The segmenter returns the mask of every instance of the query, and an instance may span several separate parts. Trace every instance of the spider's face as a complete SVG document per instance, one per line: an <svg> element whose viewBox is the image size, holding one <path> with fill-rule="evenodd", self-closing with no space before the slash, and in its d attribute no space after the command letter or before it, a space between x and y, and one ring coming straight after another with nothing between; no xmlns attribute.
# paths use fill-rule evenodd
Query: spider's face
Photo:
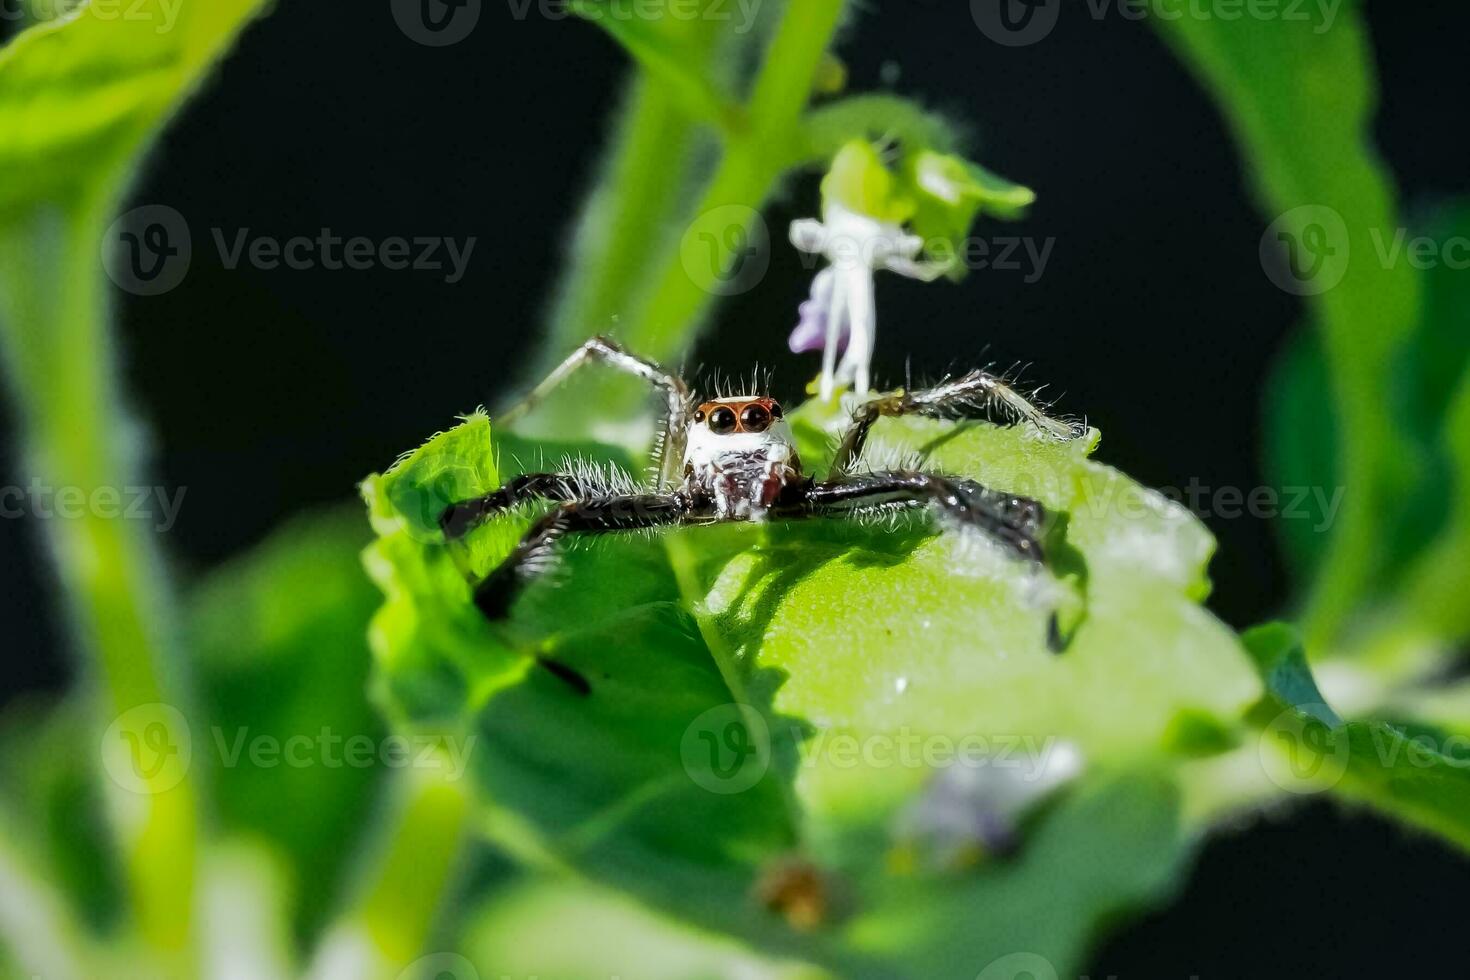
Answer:
<svg viewBox="0 0 1470 980"><path fill-rule="evenodd" d="M761 518L787 484L800 478L800 465L790 430L780 405L772 398L734 397L706 401L698 407L688 427L684 465L685 480L713 497L720 518L752 520Z"/></svg>

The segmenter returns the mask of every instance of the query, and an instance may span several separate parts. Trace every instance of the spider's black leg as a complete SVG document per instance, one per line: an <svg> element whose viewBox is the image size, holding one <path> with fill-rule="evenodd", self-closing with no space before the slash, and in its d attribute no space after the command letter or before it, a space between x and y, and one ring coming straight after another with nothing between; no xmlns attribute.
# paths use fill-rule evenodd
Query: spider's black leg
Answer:
<svg viewBox="0 0 1470 980"><path fill-rule="evenodd" d="M667 488L672 482L684 454L687 417L692 409L689 390L684 382L649 360L629 352L607 337L595 336L587 341L569 356L524 398L497 415L496 422L509 424L536 406L578 369L591 361L597 361L644 380L661 392L666 400L666 426L660 474L660 488Z"/></svg>
<svg viewBox="0 0 1470 980"><path fill-rule="evenodd" d="M930 504L958 522L981 530L1004 545L1020 558L1039 563L1044 561L1042 538L1046 515L1041 503L1031 499L988 489L971 480L953 479L916 471L884 471L813 484L806 492L798 512L814 516L840 514L878 505L909 502Z"/></svg>
<svg viewBox="0 0 1470 980"><path fill-rule="evenodd" d="M446 537L451 540L461 537L488 517L512 508L518 504L538 499L560 502L573 500L586 495L586 489L578 477L556 473L532 473L518 476L506 481L501 487L480 497L457 502L448 506L439 516L439 524Z"/></svg>
<svg viewBox="0 0 1470 980"><path fill-rule="evenodd" d="M986 418L994 408L1011 420L1029 422L1041 430L1059 439L1072 439L1081 434L1071 424L1051 417L1001 379L977 369L961 377L927 389L882 395L863 404L854 411L849 429L845 432L835 456L831 472L834 478L849 471L861 453L871 428L878 418L911 415L950 419Z"/></svg>
<svg viewBox="0 0 1470 980"><path fill-rule="evenodd" d="M521 587L551 568L558 539L569 533L601 533L654 528L682 523L694 516L691 501L682 493L603 496L587 500L567 501L535 522L508 557L478 584L474 592L474 602L483 614L492 621L504 619Z"/></svg>

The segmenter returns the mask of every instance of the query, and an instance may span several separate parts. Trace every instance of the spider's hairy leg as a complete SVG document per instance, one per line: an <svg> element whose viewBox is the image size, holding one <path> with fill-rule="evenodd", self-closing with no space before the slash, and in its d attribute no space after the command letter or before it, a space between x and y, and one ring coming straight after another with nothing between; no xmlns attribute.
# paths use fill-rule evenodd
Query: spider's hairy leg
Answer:
<svg viewBox="0 0 1470 980"><path fill-rule="evenodd" d="M572 353L525 397L499 414L495 421L507 425L527 413L560 386L571 375L587 363L596 361L643 380L661 392L666 402L666 426L660 475L660 487L668 486L684 454L685 427L691 410L689 389L685 383L650 360L629 352L607 337L594 336Z"/></svg>
<svg viewBox="0 0 1470 980"><path fill-rule="evenodd" d="M850 425L841 439L832 467L832 475L837 476L846 473L861 454L871 428L879 418L913 415L944 419L987 418L993 409L1009 420L1030 423L1055 438L1066 440L1077 438L1080 433L1072 424L1049 416L1039 407L1018 392L1003 379L976 369L960 377L926 389L889 393L865 402L854 411Z"/></svg>
<svg viewBox="0 0 1470 980"><path fill-rule="evenodd" d="M1045 558L1041 541L1046 517L1043 505L1032 499L989 489L973 481L949 478L921 472L904 470L878 472L815 484L805 493L804 513L814 516L839 516L886 504L910 502L930 504L947 516L966 526L977 528L1002 544L1017 557L1040 564Z"/></svg>
<svg viewBox="0 0 1470 980"><path fill-rule="evenodd" d="M688 520L691 509L689 500L681 494L646 493L613 495L565 502L535 522L508 557L478 584L474 591L474 602L487 619L498 621L504 619L521 588L552 567L559 538L569 533L602 533L648 529L679 524Z"/></svg>
<svg viewBox="0 0 1470 980"><path fill-rule="evenodd" d="M573 500L586 495L588 489L576 475L555 473L532 473L517 476L507 481L499 488L479 497L450 504L440 515L439 524L447 539L458 539L489 517L510 509L523 502L538 499L560 502Z"/></svg>

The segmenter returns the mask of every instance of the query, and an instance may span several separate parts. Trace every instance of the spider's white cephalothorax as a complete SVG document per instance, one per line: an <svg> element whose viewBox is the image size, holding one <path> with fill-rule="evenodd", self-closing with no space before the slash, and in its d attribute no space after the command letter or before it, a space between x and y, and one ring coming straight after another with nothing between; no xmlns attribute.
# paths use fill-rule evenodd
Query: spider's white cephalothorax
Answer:
<svg viewBox="0 0 1470 980"><path fill-rule="evenodd" d="M801 469L791 432L779 404L769 398L742 396L716 399L699 405L687 426L683 470L686 486L711 498L717 518L727 520L762 520L785 486L801 478Z"/></svg>

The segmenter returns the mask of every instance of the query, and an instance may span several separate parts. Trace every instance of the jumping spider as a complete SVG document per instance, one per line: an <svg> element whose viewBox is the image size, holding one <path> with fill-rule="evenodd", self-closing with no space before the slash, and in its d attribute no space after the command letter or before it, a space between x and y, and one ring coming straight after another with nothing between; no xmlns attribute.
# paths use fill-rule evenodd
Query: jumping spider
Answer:
<svg viewBox="0 0 1470 980"><path fill-rule="evenodd" d="M595 336L570 356L520 403L500 417L502 424L529 410L582 365L595 360L645 380L663 394L668 405L657 487L647 492L617 493L567 473L531 473L512 478L496 491L448 506L439 521L447 538L459 538L481 521L532 498L559 505L533 523L512 553L475 587L474 603L489 620L504 619L521 585L547 569L558 538L567 533L600 533L672 526L855 515L879 509L927 505L960 524L979 529L1007 548L1016 558L1039 565L1044 560L1041 536L1045 513L1039 501L986 488L973 481L907 469L861 472L853 470L872 426L879 417L911 415L957 419L978 418L993 406L1058 438L1075 438L1073 427L1048 416L999 378L978 370L928 389L879 395L859 406L839 443L830 472L822 481L805 475L780 404L768 397L742 396L696 401L685 382L607 339Z"/></svg>

